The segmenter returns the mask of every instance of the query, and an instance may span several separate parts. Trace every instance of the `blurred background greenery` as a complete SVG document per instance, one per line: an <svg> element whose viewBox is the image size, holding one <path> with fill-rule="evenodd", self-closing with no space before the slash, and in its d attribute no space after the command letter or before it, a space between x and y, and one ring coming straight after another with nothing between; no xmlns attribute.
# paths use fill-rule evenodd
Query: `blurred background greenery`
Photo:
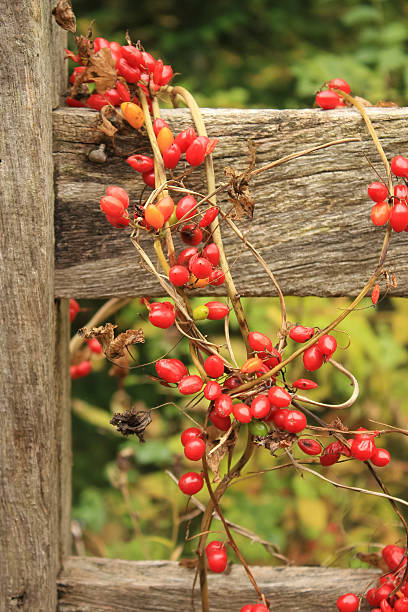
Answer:
<svg viewBox="0 0 408 612"><path fill-rule="evenodd" d="M177 82L190 88L203 106L289 108L311 106L315 92L324 81L338 75L346 79L357 93L373 101L384 99L405 103L408 89L407 29L408 4L402 1L298 0L271 3L266 0L208 2L161 0L133 2L126 0L73 0L79 28L85 34L91 19L95 19L94 34L123 42L126 28L134 40L140 39L148 51L174 66ZM130 401L142 409L173 401L183 404L175 392L153 382L154 366L132 370L123 381L108 375L110 367L103 358L93 357L94 372L85 379L73 381L74 486L73 499L77 553L134 559L193 557L195 542L185 542L187 526L190 534L198 533L200 517L164 471L170 470L177 475L187 470L179 439L180 431L190 424L173 405L156 410L144 444L118 436L109 424L110 414ZM223 504L227 517L269 541L296 564L361 565L355 551L377 550L378 545L399 541L403 534L388 502L338 489L308 475L303 478L287 469L236 483L226 495ZM385 298L376 309L368 308L354 313L342 327L351 335L350 348L338 352L339 360L354 372L361 384L360 400L343 417L349 427L368 426L368 418L405 428L407 413L408 301ZM162 331L145 323L145 310L136 299L115 316L120 330L141 326L149 340L133 351L136 365L149 362L163 355L177 340L173 330ZM323 326L348 303L347 299L288 298L288 318L309 325ZM379 442L393 453L392 466L381 471L393 495L406 497L406 438L391 434ZM275 299L245 300L251 328L275 336L279 326L279 309ZM333 403L343 401L350 391L346 379L326 366L312 376L321 386L310 394L315 399ZM346 461L323 472L342 482L375 489L375 483L361 463ZM237 535L242 552L251 563L278 563L265 548ZM247 470L263 470L285 461L285 456L275 459L259 448ZM87 322L99 303L81 301L82 310L72 326L73 332ZM236 324L232 318L232 340L238 359L245 359ZM303 374L301 363L294 363L288 374L292 380ZM206 324L210 333L222 343L222 327ZM184 358L185 346L179 343L171 355ZM338 333L339 345L347 345L347 336ZM338 414L320 413L329 420ZM204 491L197 496L205 502Z"/></svg>

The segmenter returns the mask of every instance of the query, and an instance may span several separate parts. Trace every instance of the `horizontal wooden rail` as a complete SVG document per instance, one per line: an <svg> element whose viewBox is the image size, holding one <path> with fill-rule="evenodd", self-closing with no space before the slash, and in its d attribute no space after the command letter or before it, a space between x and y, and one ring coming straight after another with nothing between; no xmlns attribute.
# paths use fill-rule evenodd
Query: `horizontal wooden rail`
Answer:
<svg viewBox="0 0 408 612"><path fill-rule="evenodd" d="M366 155L383 176L384 170L361 117L357 111L350 109L323 112L319 110L256 110L204 109L203 114L210 136L220 138L214 156L217 182L224 180L223 169L227 164L243 170L247 162L247 142L250 138L257 148L257 167L288 154L337 139L359 136L362 140L327 148L277 167L254 178L251 188L256 203L253 223L239 222L248 237L260 251L277 276L285 294L327 296L354 295L364 283L375 265L384 229L374 227L369 218L371 205L366 193L367 184L378 178L367 162ZM118 184L128 189L133 202L137 202L143 186L140 176L125 163L124 157L134 151L149 152L147 140L135 131L127 128L116 140L117 150L113 149L106 137L96 129L98 114L92 111L62 108L54 111L54 153L57 200L56 207L56 257L55 296L92 298L147 294L153 296L162 295L161 287L141 266L125 230L114 229L107 223L98 203L108 184ZM226 245L239 293L243 295L266 296L275 294L269 278L229 229L225 227ZM406 153L408 108L387 109L373 108L368 111L389 158L396 154ZM408 236L404 233L393 237L387 266L398 274L399 284L393 295L408 296ZM163 111L163 116L177 132L192 124L187 109ZM108 159L103 165L89 161L88 155L104 138L107 144ZM199 177L185 181L187 186L201 190ZM216 293L224 293L221 286Z"/></svg>
<svg viewBox="0 0 408 612"><path fill-rule="evenodd" d="M58 582L59 599L58 612L165 612L190 610L191 593L194 571L180 567L177 563L168 561L136 562L98 558L69 557L66 561ZM253 567L253 573L261 589L271 601L271 610L291 612L328 612L336 609L335 603L340 594L347 592L363 592L378 575L377 571L360 569L348 570L333 568L305 567L274 568L268 567ZM255 603L256 597L242 567L234 564L229 574L209 575L211 612L237 612L246 603ZM198 586L196 592L196 609L200 609ZM364 605L361 610L369 610Z"/></svg>

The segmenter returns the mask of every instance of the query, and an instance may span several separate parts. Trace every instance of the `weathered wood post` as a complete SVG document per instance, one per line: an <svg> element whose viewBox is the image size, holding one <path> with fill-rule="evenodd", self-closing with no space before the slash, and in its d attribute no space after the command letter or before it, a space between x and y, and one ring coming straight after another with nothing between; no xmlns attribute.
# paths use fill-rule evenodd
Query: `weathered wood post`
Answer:
<svg viewBox="0 0 408 612"><path fill-rule="evenodd" d="M0 285L1 289L0 322L0 406L1 422L0 447L0 610L5 611L17 609L32 612L50 612L56 609L57 596L56 579L68 537L61 535L61 467L66 450L62 427L61 385L65 384L66 378L62 367L56 379L54 374L55 362L62 357L55 352L55 337L67 334L68 319L65 304L54 304L54 201L52 139L52 109L58 104L63 72L63 50L64 32L53 23L51 0L18 0L11 2L4 0L0 3L0 84L1 129L0 152Z"/></svg>

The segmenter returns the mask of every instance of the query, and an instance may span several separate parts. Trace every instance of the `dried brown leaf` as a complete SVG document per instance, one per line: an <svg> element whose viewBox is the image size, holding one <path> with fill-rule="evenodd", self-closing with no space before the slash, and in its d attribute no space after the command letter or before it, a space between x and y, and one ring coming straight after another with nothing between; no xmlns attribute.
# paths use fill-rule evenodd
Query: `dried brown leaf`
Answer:
<svg viewBox="0 0 408 612"><path fill-rule="evenodd" d="M252 219L254 210L254 200L249 190L249 184L251 173L255 166L255 147L251 141L248 141L249 159L248 168L243 172L239 172L231 167L224 167L224 175L229 178L228 195L229 199L233 205L235 214L232 216L238 220L246 216Z"/></svg>
<svg viewBox="0 0 408 612"><path fill-rule="evenodd" d="M84 65L89 61L90 56L92 52L92 43L89 37L85 37L81 35L79 36L75 36L75 43L77 47L78 53ZM83 82L81 79L81 83Z"/></svg>
<svg viewBox="0 0 408 612"><path fill-rule="evenodd" d="M379 100L381 101L377 101L377 102L374 106L378 107L389 108L397 108L400 106L396 103L391 101L385 101Z"/></svg>
<svg viewBox="0 0 408 612"><path fill-rule="evenodd" d="M133 344L144 343L144 335L142 329L135 330L131 329L118 335L116 339L114 337L114 329L118 326L108 323L103 326L96 327L89 330L85 327L78 330L78 334L82 337L87 339L96 338L100 341L104 353L108 359L117 359L125 355L126 347L127 347Z"/></svg>
<svg viewBox="0 0 408 612"><path fill-rule="evenodd" d="M129 373L129 356L126 352L125 354L116 360L110 369L108 373L111 377L112 376L116 377L119 381L123 381Z"/></svg>
<svg viewBox="0 0 408 612"><path fill-rule="evenodd" d="M131 410L123 413L115 413L110 421L110 423L116 427L119 432L126 436L131 435L137 435L141 443L145 442L144 435L145 430L151 422L152 420L150 411L140 411L136 412Z"/></svg>
<svg viewBox="0 0 408 612"><path fill-rule="evenodd" d="M339 417L335 417L332 421L329 422L328 427L331 428L345 432L347 432L349 428L345 425L343 423Z"/></svg>
<svg viewBox="0 0 408 612"><path fill-rule="evenodd" d="M288 449L292 447L294 443L297 439L296 435L287 432L281 431L273 431L265 437L259 438L255 438L254 443L258 446L262 446L269 450L272 455L279 449L283 448Z"/></svg>
<svg viewBox="0 0 408 612"><path fill-rule="evenodd" d="M238 435L237 431L234 429L226 439L220 444L219 438L211 441L207 441L206 447L207 461L208 466L214 475L213 482L219 482L221 479L219 472L219 467L220 463L227 453L230 448L235 446ZM213 453L209 454L215 447L216 449Z"/></svg>
<svg viewBox="0 0 408 612"><path fill-rule="evenodd" d="M56 7L52 10L52 14L53 14L58 25L65 30L70 31L75 34L76 30L76 18L74 13L72 7L70 0L58 0Z"/></svg>
<svg viewBox="0 0 408 612"><path fill-rule="evenodd" d="M72 91L74 91L81 84L87 82L95 82L95 88L97 93L102 94L115 86L117 79L117 72L115 68L115 61L112 56L111 52L109 48L101 48L96 55L91 48L88 53L88 62L85 69L75 81Z"/></svg>
<svg viewBox="0 0 408 612"><path fill-rule="evenodd" d="M365 563L366 563L373 567L381 569L384 572L388 572L389 568L383 559L381 553L375 552L371 553L357 553L358 559Z"/></svg>
<svg viewBox="0 0 408 612"><path fill-rule="evenodd" d="M107 105L107 106L103 107L101 111L101 119L102 123L98 127L97 129L103 132L109 137L113 137L118 130L111 122L108 118L108 115L112 116L112 111L115 116L116 112L111 106Z"/></svg>

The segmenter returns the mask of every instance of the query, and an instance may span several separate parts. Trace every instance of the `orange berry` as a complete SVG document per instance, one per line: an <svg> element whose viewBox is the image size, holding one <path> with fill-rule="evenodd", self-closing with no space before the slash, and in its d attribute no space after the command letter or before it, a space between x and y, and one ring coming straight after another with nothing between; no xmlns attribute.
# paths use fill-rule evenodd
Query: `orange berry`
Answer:
<svg viewBox="0 0 408 612"><path fill-rule="evenodd" d="M160 200L156 204L156 208L162 213L164 218L164 222L167 222L170 218L174 210L175 206L173 199L169 196L166 196Z"/></svg>
<svg viewBox="0 0 408 612"><path fill-rule="evenodd" d="M162 154L172 145L174 141L174 137L171 131L168 127L163 127L159 132L157 136L157 140L158 146Z"/></svg>
<svg viewBox="0 0 408 612"><path fill-rule="evenodd" d="M262 360L261 359L257 357L252 357L254 358L250 358L242 365L241 370L241 372L246 373L253 373L261 369L263 364Z"/></svg>
<svg viewBox="0 0 408 612"><path fill-rule="evenodd" d="M142 110L137 104L130 102L123 102L120 107L123 115L127 122L133 127L137 129L142 127L144 123L144 115Z"/></svg>
<svg viewBox="0 0 408 612"><path fill-rule="evenodd" d="M209 283L209 278L198 279L194 274L190 274L190 284L195 288L202 288L208 285Z"/></svg>
<svg viewBox="0 0 408 612"><path fill-rule="evenodd" d="M146 207L145 212L145 219L148 224L157 230L163 227L164 223L164 217L162 213L155 205L151 204Z"/></svg>

